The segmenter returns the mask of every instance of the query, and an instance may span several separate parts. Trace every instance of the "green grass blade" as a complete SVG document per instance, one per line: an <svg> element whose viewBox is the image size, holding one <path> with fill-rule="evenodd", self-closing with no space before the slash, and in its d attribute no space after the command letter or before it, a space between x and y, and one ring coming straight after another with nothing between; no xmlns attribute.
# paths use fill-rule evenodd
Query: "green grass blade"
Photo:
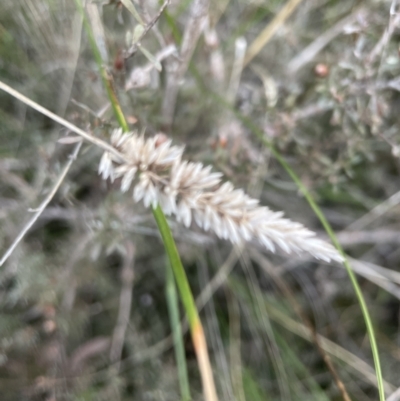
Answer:
<svg viewBox="0 0 400 401"><path fill-rule="evenodd" d="M153 209L153 213L163 240L165 248L167 252L185 310L188 318L194 346L196 353L201 374L204 392L206 401L214 401L219 400L217 396L207 349L207 345L205 340L204 331L198 313L197 309L181 259L167 221L163 212L159 205Z"/></svg>
<svg viewBox="0 0 400 401"><path fill-rule="evenodd" d="M178 377L182 401L188 401L191 399L188 376L182 333L180 322L178 299L174 277L169 261L166 261L166 295L171 327L173 338L176 359L178 371Z"/></svg>
<svg viewBox="0 0 400 401"><path fill-rule="evenodd" d="M218 399L216 391L203 328L198 313L185 271L182 264L173 236L164 214L161 208L158 206L152 209L153 213L161 234L164 244L178 287L180 294L189 322L194 346L202 379L203 390L206 401L217 401ZM115 115L121 128L126 132L129 131L129 127L124 116L107 70L104 64L90 25L86 17L85 11L80 0L75 0L78 9L81 14L89 37L89 41L93 51L95 59L101 72L104 84Z"/></svg>
<svg viewBox="0 0 400 401"><path fill-rule="evenodd" d="M189 322L191 329L198 322L199 318L197 310L187 278L186 274L184 269L174 240L170 229L164 214L159 206L153 209L153 213L163 240L179 290L181 297Z"/></svg>

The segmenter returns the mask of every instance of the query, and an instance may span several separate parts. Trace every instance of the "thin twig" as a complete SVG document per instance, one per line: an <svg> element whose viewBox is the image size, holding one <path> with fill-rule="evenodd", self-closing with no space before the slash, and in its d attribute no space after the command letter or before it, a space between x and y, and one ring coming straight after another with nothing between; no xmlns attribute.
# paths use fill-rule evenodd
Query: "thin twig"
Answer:
<svg viewBox="0 0 400 401"><path fill-rule="evenodd" d="M217 378L219 382L219 387L223 393L223 398L226 400L235 400L234 396L232 379L230 372L228 361L225 351L218 322L214 300L211 298L206 307L205 312L208 338L210 338L210 342L213 349L214 359L216 363L217 370L219 374ZM210 279L209 277L208 268L206 257L202 253L198 258L197 268L200 288L206 286Z"/></svg>
<svg viewBox="0 0 400 401"><path fill-rule="evenodd" d="M351 224L346 228L346 231L351 231L358 230L362 229L373 222L373 221L382 216L386 213L391 209L396 206L400 203L400 190L386 200L375 207L360 218Z"/></svg>
<svg viewBox="0 0 400 401"><path fill-rule="evenodd" d="M102 354L106 352L110 345L110 341L109 337L103 336L99 336L91 339L76 348L68 360L68 376L79 375L79 374L91 358ZM65 376L62 380L66 380Z"/></svg>
<svg viewBox="0 0 400 401"><path fill-rule="evenodd" d="M280 276L276 274L274 270L262 254L255 250L252 250L250 257L254 259L262 268L266 270L276 283L285 297L290 303L294 311L303 322L303 323L308 329L311 335L311 338L322 358L329 370L339 390L344 401L351 401L350 397L339 375L334 366L330 357L324 349L314 326L303 310L300 305L296 300L291 291L287 285Z"/></svg>
<svg viewBox="0 0 400 401"><path fill-rule="evenodd" d="M318 335L319 341L324 350L336 358L341 360L353 368L355 373L357 373L359 377L377 387L378 387L376 375L372 367L363 360L334 342L319 334ZM288 330L309 341L312 341L312 335L309 329L302 324L297 322L268 303L267 307L270 318L272 319ZM392 393L394 388L392 384L385 380L382 381L386 393Z"/></svg>
<svg viewBox="0 0 400 401"><path fill-rule="evenodd" d="M134 262L135 249L133 244L127 241L125 248L127 253L124 259L124 263L121 276L122 282L122 286L120 296L119 310L116 325L113 332L110 354L110 359L112 363L116 363L116 370L119 371L122 352L126 331L129 321L130 313L131 309L132 293L134 279L133 260Z"/></svg>
<svg viewBox="0 0 400 401"><path fill-rule="evenodd" d="M283 24L290 16L301 2L303 0L289 0L285 5L275 17L258 36L253 42L250 46L246 54L244 62L245 67L260 51L269 41Z"/></svg>
<svg viewBox="0 0 400 401"><path fill-rule="evenodd" d="M9 257L28 231L34 224L45 209L54 196L61 185L74 161L76 158L83 142L79 142L75 147L74 151L71 155L69 160L50 193L48 195L41 204L35 211L35 213L24 227L0 260L0 266L2 266Z"/></svg>
<svg viewBox="0 0 400 401"><path fill-rule="evenodd" d="M393 15L391 11L389 23L381 37L381 38L376 44L373 49L368 56L366 60L367 64L371 65L375 60L384 50L390 41L396 29L399 25L400 21L400 13L393 12L395 13Z"/></svg>
<svg viewBox="0 0 400 401"><path fill-rule="evenodd" d="M140 46L141 41L152 27L154 26L161 16L165 9L169 4L171 0L166 0L161 7L159 11L155 17L145 26L143 31L139 38L138 39L131 47L131 48L126 51L123 58L127 59L133 56L137 51Z"/></svg>
<svg viewBox="0 0 400 401"><path fill-rule="evenodd" d="M342 19L329 29L321 35L304 49L303 51L291 60L288 64L287 70L289 75L293 75L304 66L313 60L320 51L324 48L334 39L343 32L344 28L355 21L363 14L363 10L358 9L357 11L346 17Z"/></svg>
<svg viewBox="0 0 400 401"><path fill-rule="evenodd" d="M231 379L237 401L245 401L246 399L244 390L242 366L241 349L241 337L240 310L239 303L235 295L229 287L225 285L225 294L227 303L229 320L229 357L231 369Z"/></svg>
<svg viewBox="0 0 400 401"><path fill-rule="evenodd" d="M399 388L391 394L387 399L386 401L399 401L400 399L400 388Z"/></svg>
<svg viewBox="0 0 400 401"><path fill-rule="evenodd" d="M158 14L159 15L152 19L148 9L148 8L152 7L148 0L139 0L139 4L141 7L142 12L142 16L146 24L147 24L151 23L153 19L157 18L157 20L159 19L166 6L170 4L170 1L165 1L164 5L161 8ZM151 29L161 48L163 48L167 45L165 40L156 23L155 21Z"/></svg>
<svg viewBox="0 0 400 401"><path fill-rule="evenodd" d="M255 272L247 251L243 250L240 260L243 270L246 274L247 285L250 292L250 296L252 307L252 313L246 313L246 315L252 314L257 321L256 327L259 327L253 330L256 334L260 330L259 334L270 357L272 368L275 371L277 380L277 386L282 400L290 400L291 396L287 384L289 380L282 357L281 351L277 344L275 332L271 324L270 318L266 307L266 303Z"/></svg>
<svg viewBox="0 0 400 401"><path fill-rule="evenodd" d="M175 110L177 97L180 84L189 64L191 58L195 49L198 40L205 26L209 4L209 0L194 0L191 7L191 12L185 27L180 52L180 60L171 62L167 77L167 82L162 107L162 116L167 132L171 127Z"/></svg>
<svg viewBox="0 0 400 401"><path fill-rule="evenodd" d="M0 80L0 89L1 89L27 105L56 122L62 125L67 128L71 131L79 135L84 139L101 148L104 150L109 152L122 159L123 159L122 155L112 146L108 144L108 143L89 134L62 118L23 95L19 92L4 83Z"/></svg>
<svg viewBox="0 0 400 401"><path fill-rule="evenodd" d="M102 118L102 114L103 115L105 111L107 111L111 104L108 102L105 104L99 112L97 112L91 109L86 105L74 99L71 99L70 102L78 107L82 109L97 119L103 124L107 124L107 121Z"/></svg>
<svg viewBox="0 0 400 401"><path fill-rule="evenodd" d="M353 259L350 259L352 268L353 271L361 276L362 276L374 284L382 288L386 291L391 294L398 299L400 299L400 289L398 285L394 282L397 278L397 284L399 279L396 277L397 272L386 269L380 266L370 263Z"/></svg>
<svg viewBox="0 0 400 401"><path fill-rule="evenodd" d="M383 229L379 229L375 230L367 230L361 231L346 230L339 232L337 236L340 243L347 248L351 246L362 244L389 244L387 243L400 244L400 239L399 230Z"/></svg>
<svg viewBox="0 0 400 401"><path fill-rule="evenodd" d="M378 94L381 78L384 71L384 67L388 45L400 22L400 13L396 13L396 1L393 1L390 10L390 16L389 23L382 35L380 40L376 44L370 54L366 57L365 62L370 71L376 59L380 56L380 60L377 67L376 76L374 80L374 83L369 91L368 90L370 98L366 109L373 113L371 132L376 135L380 136L384 140L389 143L392 148L395 146L385 136L381 134L381 124L382 120L379 108L380 101Z"/></svg>
<svg viewBox="0 0 400 401"><path fill-rule="evenodd" d="M226 260L218 270L218 271L204 288L200 294L196 299L196 305L198 310L201 311L214 294L226 280L233 268L239 257L242 250L241 246L233 249Z"/></svg>

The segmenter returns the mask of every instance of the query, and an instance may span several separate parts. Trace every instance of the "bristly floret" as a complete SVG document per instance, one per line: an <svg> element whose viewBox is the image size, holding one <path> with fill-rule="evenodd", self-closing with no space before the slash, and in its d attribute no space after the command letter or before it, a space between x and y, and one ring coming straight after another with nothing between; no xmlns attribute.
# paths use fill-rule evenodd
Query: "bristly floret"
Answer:
<svg viewBox="0 0 400 401"><path fill-rule="evenodd" d="M133 198L136 202L142 200L146 207L160 205L166 215L176 215L178 221L189 227L193 220L205 231L212 231L220 238L229 240L234 243L255 240L274 253L277 246L287 253L307 252L315 257L326 261L335 260L341 262L344 258L329 244L316 238L314 233L300 224L283 217L283 212L273 212L269 208L260 206L258 200L250 198L243 190L237 189L229 182L221 183L222 173L212 172L210 166L205 167L200 163L182 161L183 147L172 146L172 141L162 134L148 139L136 133L124 133L119 129L114 131L111 137L111 144L120 152L122 159L105 152L100 162L99 172L105 180L109 177L112 181L121 177L121 190L126 193L134 183Z"/></svg>

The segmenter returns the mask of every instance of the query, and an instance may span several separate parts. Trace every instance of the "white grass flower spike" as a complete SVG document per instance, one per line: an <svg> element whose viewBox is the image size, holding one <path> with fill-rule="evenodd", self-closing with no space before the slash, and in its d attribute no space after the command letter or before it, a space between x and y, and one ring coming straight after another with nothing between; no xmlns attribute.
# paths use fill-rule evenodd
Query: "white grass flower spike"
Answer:
<svg viewBox="0 0 400 401"><path fill-rule="evenodd" d="M301 224L282 217L284 212L275 212L264 206L260 206L258 200L250 198L243 190L237 189L229 182L221 182L222 174L211 170L211 166L204 167L201 163L195 163L182 160L183 147L173 146L172 141L162 134L147 139L136 133L123 133L121 129L116 129L111 136L111 145L123 156L123 160L108 152L103 154L99 167L99 173L105 179L109 178L113 181L117 178L121 178L121 190L126 193L133 184L133 199L138 203L141 199L146 207L160 205L166 215L175 215L178 221L189 227L193 221L205 231L213 231L218 237L238 244L245 241L256 240L273 253L277 247L288 253L296 253L307 252L317 258L328 262L332 260L342 262L343 258L334 247L322 240L315 238L315 234Z"/></svg>

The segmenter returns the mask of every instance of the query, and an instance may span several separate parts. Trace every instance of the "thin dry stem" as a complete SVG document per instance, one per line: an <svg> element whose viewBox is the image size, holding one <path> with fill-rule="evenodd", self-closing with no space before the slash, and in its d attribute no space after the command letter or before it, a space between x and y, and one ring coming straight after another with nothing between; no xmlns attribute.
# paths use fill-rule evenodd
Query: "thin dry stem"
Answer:
<svg viewBox="0 0 400 401"><path fill-rule="evenodd" d="M228 277L234 267L240 256L241 251L242 251L241 247L235 247L230 253L228 257L222 265L218 269L218 271L204 288L196 300L196 305L198 310L201 311L212 297L215 292L221 287Z"/></svg>
<svg viewBox="0 0 400 401"><path fill-rule="evenodd" d="M129 50L124 54L124 58L127 59L134 55L137 51L141 41L149 31L149 30L153 28L170 2L170 0L166 0L161 7L159 11L155 17L146 24L142 33L138 39L135 44L133 44ZM161 36L161 35L157 35L159 39Z"/></svg>
<svg viewBox="0 0 400 401"><path fill-rule="evenodd" d="M242 361L241 354L241 337L240 310L239 303L232 291L227 286L225 289L225 294L227 301L229 321L229 354L231 378L234 389L235 395L238 401L245 401L246 398L243 386Z"/></svg>
<svg viewBox="0 0 400 401"><path fill-rule="evenodd" d="M303 309L293 295L291 290L268 262L259 252L253 250L251 257L256 259L257 263L259 263L261 267L267 271L267 272L273 279L281 290L285 297L290 303L297 316L302 320L304 325L308 328L311 334L311 338L330 372L339 390L344 401L351 401L351 399L344 384L339 375L330 357L322 346L317 331L309 318L308 318Z"/></svg>
<svg viewBox="0 0 400 401"><path fill-rule="evenodd" d="M167 129L171 127L175 110L176 102L180 84L187 69L191 58L195 49L198 40L205 27L205 23L207 22L207 15L209 4L209 0L194 0L191 9L191 13L186 24L183 36L180 52L180 61L171 61L167 70L167 82L162 107L162 115L164 123Z"/></svg>
<svg viewBox="0 0 400 401"><path fill-rule="evenodd" d="M386 213L391 209L399 204L400 204L400 190L386 200L375 207L360 218L348 226L346 230L352 231L355 230L359 230L369 225L378 218L382 216Z"/></svg>
<svg viewBox="0 0 400 401"><path fill-rule="evenodd" d="M253 42L250 46L247 52L244 62L244 66L246 66L261 50L270 40L282 25L290 16L301 2L303 0L289 0L285 5L275 17L258 36Z"/></svg>
<svg viewBox="0 0 400 401"><path fill-rule="evenodd" d="M214 300L211 299L206 308L205 313L207 324L207 334L211 341L210 342L213 352L217 370L219 373L216 378L217 378L219 385L218 387L222 390L223 397L222 398L226 400L234 400L233 384L231 378L229 364L225 349L221 335L221 331L218 322ZM198 271L199 283L202 288L208 284L209 280L209 275L207 261L205 255L199 255L198 262Z"/></svg>
<svg viewBox="0 0 400 401"><path fill-rule="evenodd" d="M363 10L358 9L358 10L350 15L345 17L338 22L332 27L322 34L315 40L311 43L299 54L290 61L287 68L288 75L293 75L297 73L300 69L313 60L319 52L325 48L330 42L342 33L346 26L352 23L358 19L363 14Z"/></svg>
<svg viewBox="0 0 400 401"><path fill-rule="evenodd" d="M63 170L52 189L48 195L36 210L34 214L28 222L23 228L19 234L7 250L3 256L0 261L0 266L2 266L9 257L26 234L40 216L50 202L53 198L59 188L64 180L68 172L77 156L81 146L83 142L79 142L75 147L74 152L70 155L70 159L66 165Z"/></svg>
<svg viewBox="0 0 400 401"><path fill-rule="evenodd" d="M363 379L377 387L377 381L374 369L368 364L360 358L332 341L318 334L318 339L323 349L331 355L341 360L353 368L356 373ZM302 324L299 323L284 314L276 308L271 305L268 305L268 311L270 318L277 322L288 330L309 341L312 339L312 335L309 329ZM392 384L385 380L383 380L384 389L386 393L392 393L394 388Z"/></svg>
<svg viewBox="0 0 400 401"><path fill-rule="evenodd" d="M395 391L388 397L386 401L399 401L400 399L400 387Z"/></svg>
<svg viewBox="0 0 400 401"><path fill-rule="evenodd" d="M121 154L113 147L106 142L91 135L82 130L66 120L53 113L47 109L41 106L37 103L28 98L6 84L0 80L0 89L8 93L17 99L51 119L67 128L71 131L79 135L84 139L101 148L105 151L109 152L116 157L121 157Z"/></svg>
<svg viewBox="0 0 400 401"><path fill-rule="evenodd" d="M387 27L382 35L381 39L377 42L373 49L367 58L367 62L370 66L380 54L382 58L382 53L391 39L395 31L398 27L400 22L400 13L395 13L397 12L391 10L389 23ZM392 4L392 8L394 8Z"/></svg>
<svg viewBox="0 0 400 401"><path fill-rule="evenodd" d="M197 324L197 326L193 328L192 333L193 341L195 350L197 357L199 366L201 373L202 383L204 391L205 401L218 401L218 397L215 390L215 386L213 376L211 369L211 365L208 354L207 348L207 344L205 338L204 332L201 324Z"/></svg>
<svg viewBox="0 0 400 401"><path fill-rule="evenodd" d="M126 332L130 318L134 277L134 272L133 265L135 253L135 248L133 244L127 241L125 246L126 252L124 263L121 275L122 286L120 296L119 309L116 326L113 333L110 351L110 361L117 364L115 366L118 371L120 367L120 361Z"/></svg>

